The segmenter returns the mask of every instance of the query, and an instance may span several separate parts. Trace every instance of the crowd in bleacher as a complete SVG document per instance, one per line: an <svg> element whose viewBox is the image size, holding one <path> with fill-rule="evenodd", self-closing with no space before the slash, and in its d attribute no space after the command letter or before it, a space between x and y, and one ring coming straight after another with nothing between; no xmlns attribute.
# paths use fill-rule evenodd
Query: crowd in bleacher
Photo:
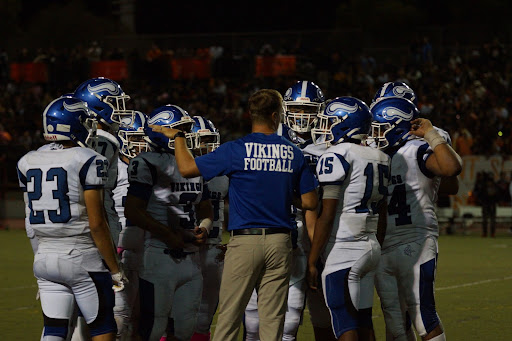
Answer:
<svg viewBox="0 0 512 341"><path fill-rule="evenodd" d="M148 113L155 107L169 103L178 104L192 114L201 114L212 120L219 127L223 141L230 140L246 133L250 128L246 108L247 96L259 88L274 88L283 93L296 79L310 79L320 86L328 98L339 96L353 96L370 103L377 89L386 81L405 81L417 93L420 112L435 124L450 132L455 148L461 156L470 154L507 156L512 154L512 119L509 114L512 107L510 85L512 73L509 47L496 40L472 49L455 46L443 49L444 53L437 53L428 41L411 45L406 55L401 58L377 58L362 52L350 54L345 51L314 49L307 54L303 48L286 53L302 53L297 60L297 74L292 76L254 77L250 55L283 53L267 43L259 49L248 50L237 54L218 46L208 48L164 50L154 45L147 51L124 51L120 49L106 49L96 42L71 49L23 49L16 55L8 56L4 49L0 52L0 160L12 161L2 164L10 167L23 153L42 144L40 116L44 108L52 99L74 90L77 85L89 77L88 63L95 60L126 59L129 67L129 78L119 82L130 97L133 108ZM177 56L206 56L212 57L212 76L207 79L171 79L168 59ZM11 81L9 77L9 62L36 62L48 63L48 83L38 84Z"/></svg>

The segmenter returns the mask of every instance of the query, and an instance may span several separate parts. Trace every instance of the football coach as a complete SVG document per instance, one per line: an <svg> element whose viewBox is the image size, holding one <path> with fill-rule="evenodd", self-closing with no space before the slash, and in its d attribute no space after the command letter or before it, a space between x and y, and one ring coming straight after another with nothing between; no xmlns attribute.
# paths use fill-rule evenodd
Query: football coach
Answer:
<svg viewBox="0 0 512 341"><path fill-rule="evenodd" d="M247 102L252 124L252 134L223 144L213 152L195 159L187 148L183 131L152 125L153 130L175 140L175 154L180 173L187 178L202 175L207 181L217 176L226 175L230 178L229 187L229 221L228 230L231 236L226 255L220 290L218 319L213 341L236 341L238 335L244 311L255 287L258 293L258 310L260 318L260 337L262 341L280 341L282 337L287 300L292 247L291 237L292 225L290 210L292 203L300 199L302 209L315 210L318 202L316 191L317 183L300 149L276 133L283 114L282 97L278 91L270 89L261 89L252 94Z"/></svg>

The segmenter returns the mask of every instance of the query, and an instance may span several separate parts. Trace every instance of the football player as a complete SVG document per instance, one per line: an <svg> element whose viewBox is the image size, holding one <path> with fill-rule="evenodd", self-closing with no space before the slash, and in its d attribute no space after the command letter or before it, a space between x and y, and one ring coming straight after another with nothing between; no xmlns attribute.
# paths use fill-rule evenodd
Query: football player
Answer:
<svg viewBox="0 0 512 341"><path fill-rule="evenodd" d="M144 231L127 220L124 214L124 208L129 185L128 178L128 167L130 160L141 153L149 151L149 146L145 138L144 128L146 124L147 116L139 111L135 111L133 122L130 117L125 117L121 119L122 124L119 126L118 137L121 145L119 157L117 182L113 192L113 196L115 207L119 217L122 228L119 237L117 252L121 259L124 272L129 281L125 286L123 291L116 292L115 299L114 315L117 325L117 340L122 341L127 340L131 340L133 336L134 307L138 296L138 277L139 267L141 266L144 246Z"/></svg>
<svg viewBox="0 0 512 341"><path fill-rule="evenodd" d="M205 245L201 247L200 252L201 269L204 283L203 287L201 303L194 334L191 341L206 341L210 340L210 328L218 303L223 264L223 256L224 250L222 244L222 235L223 227L226 222L224 218L225 201L227 203L229 180L228 176L221 176L211 179L208 183L208 188L211 202L213 207L214 213L213 225ZM194 135L195 142L193 151L194 155L203 155L213 151L219 147L220 143L220 135L218 130L211 121L201 116L193 116L194 122L191 131Z"/></svg>
<svg viewBox="0 0 512 341"><path fill-rule="evenodd" d="M405 306L417 333L425 340L441 341L446 339L442 325L435 308L434 295L434 284L438 253L438 225L434 207L442 177L456 177L462 169L462 160L443 136L434 128L429 120L418 118L419 113L414 103L405 98L389 96L375 103L371 109L373 117L370 145L382 150L391 156L390 180L388 188L386 231L383 236L382 253L376 276L376 288L381 300L381 306L384 313L386 326L394 340L407 340L411 335L407 333L403 315Z"/></svg>
<svg viewBox="0 0 512 341"><path fill-rule="evenodd" d="M39 243L34 262L34 274L37 279L44 319L43 340L53 341L64 340L68 337L68 328L76 302L88 326L93 340L114 340L116 329L113 313L114 299L112 284L121 290L126 280L119 265L104 215L103 200L103 187L106 179L107 159L87 147L95 135L96 127L85 102L72 97L61 97L49 103L43 114L43 128L45 140L53 142L23 156L19 161L17 167L20 185L24 192L26 207L26 223L34 231Z"/></svg>
<svg viewBox="0 0 512 341"><path fill-rule="evenodd" d="M404 82L396 81L394 82L390 82L384 83L376 93L372 101L370 108L381 99L389 97L402 97L411 101L414 105L418 106L418 98L412 88ZM440 194L450 195L457 194L459 186L458 179L456 176L451 177L442 177L438 192ZM405 302L401 301L403 319L403 324L405 325L407 337L409 341L416 340L416 336L407 310ZM434 127L445 139L449 145L452 145L450 135L444 130L434 126ZM386 328L386 334L387 340L393 340L392 333ZM366 141L375 147L373 138L371 138Z"/></svg>
<svg viewBox="0 0 512 341"><path fill-rule="evenodd" d="M322 210L316 223L314 237L308 260L308 279L311 289L316 290L318 274L316 265L321 253L325 253L325 267L321 275L325 299L331 315L334 334L337 340L375 340L372 317L374 277L380 254L380 246L376 238L378 215L378 205L385 196L389 173L389 156L379 151L361 144L369 132L372 117L368 106L361 100L351 97L338 97L331 101L320 116L312 136L316 143L324 143L329 147L321 157L317 165L317 175L323 191Z"/></svg>
<svg viewBox="0 0 512 341"><path fill-rule="evenodd" d="M117 132L122 119L126 118L133 121L135 111L126 109L126 102L131 98L125 94L118 83L110 79L102 77L86 80L76 88L73 96L86 102L93 116L98 121L97 142L91 147L96 151L107 158L108 162L107 181L105 185L105 208L113 241L117 247L119 235L121 228L117 212L114 207L113 196L113 191L117 180L117 176L119 153L119 142L117 138Z"/></svg>
<svg viewBox="0 0 512 341"><path fill-rule="evenodd" d="M208 189L202 177L187 179L182 177L177 167L174 155L174 141L150 129L145 129L146 137L153 151L140 154L131 160L128 170L129 186L125 209L125 217L136 225L149 232L146 236L143 264L140 274L139 290L141 310L140 315L139 333L143 340L159 340L166 332L169 318L174 317L174 336L181 340L188 340L192 337L201 300L202 278L199 262L198 245L204 243L212 226L213 214L208 194ZM189 131L194 121L185 110L175 105L165 105L154 110L149 116L147 125L156 125ZM193 134L187 133L188 146L192 148ZM198 227L196 220L201 221Z"/></svg>

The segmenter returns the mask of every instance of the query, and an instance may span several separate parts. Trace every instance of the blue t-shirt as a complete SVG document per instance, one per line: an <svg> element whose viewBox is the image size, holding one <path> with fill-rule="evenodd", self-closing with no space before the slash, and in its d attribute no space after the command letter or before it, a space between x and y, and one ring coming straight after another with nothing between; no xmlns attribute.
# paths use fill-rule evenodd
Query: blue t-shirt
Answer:
<svg viewBox="0 0 512 341"><path fill-rule="evenodd" d="M267 135L260 133L253 133L240 139L223 144L213 152L195 159L197 166L205 180L209 180L217 176L226 175L230 178L229 187L229 221L228 230L258 227L265 228L285 227L293 229L290 219L290 208L294 194L298 196L311 191L317 187L317 182L306 162L300 149L282 137L275 134Z"/></svg>

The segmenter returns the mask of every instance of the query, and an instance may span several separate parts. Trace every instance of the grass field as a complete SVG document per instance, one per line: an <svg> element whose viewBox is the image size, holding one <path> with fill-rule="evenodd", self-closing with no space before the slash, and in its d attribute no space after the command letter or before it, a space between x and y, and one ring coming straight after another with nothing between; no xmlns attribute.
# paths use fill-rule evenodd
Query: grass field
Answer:
<svg viewBox="0 0 512 341"><path fill-rule="evenodd" d="M449 340L500 340L507 341L512 339L512 237L502 230L496 239L485 239L474 236L440 236L440 252L436 286L436 298L438 310ZM32 273L32 265L33 255L27 238L23 230L0 231L0 259L4 259L0 268L0 340L39 340L42 326L42 317L39 301L35 300L37 289L35 280ZM377 340L384 340L384 322L376 294L373 317ZM307 309L303 324L299 330L298 340L306 341L314 339Z"/></svg>

